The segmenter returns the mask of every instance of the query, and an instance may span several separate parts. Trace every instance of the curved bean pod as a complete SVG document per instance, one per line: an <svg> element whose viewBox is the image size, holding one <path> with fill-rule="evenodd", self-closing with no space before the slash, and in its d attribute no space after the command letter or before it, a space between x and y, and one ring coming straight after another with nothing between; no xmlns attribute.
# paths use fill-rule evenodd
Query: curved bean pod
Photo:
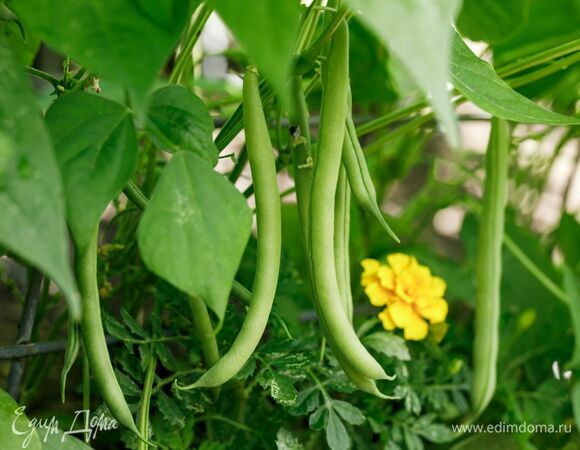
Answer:
<svg viewBox="0 0 580 450"><path fill-rule="evenodd" d="M328 57L328 68L324 82L318 150L312 181L310 203L309 245L315 297L329 332L335 340L337 347L354 368L361 373L373 379L386 379L388 375L361 343L340 304L340 294L334 262L333 238L334 234L334 205L344 139L347 108L348 78L348 27L344 21L333 36Z"/></svg>
<svg viewBox="0 0 580 450"><path fill-rule="evenodd" d="M78 284L81 295L81 329L85 352L99 392L114 418L121 424L143 439L138 430L117 379L112 364L106 342L102 323L97 278L97 260L98 226L90 243L85 249L75 248L75 270Z"/></svg>
<svg viewBox="0 0 580 450"><path fill-rule="evenodd" d="M303 241L305 246L307 246L308 238L307 239L309 224L309 199L311 184L313 163L311 151L311 141L308 116L308 108L306 103L302 85L302 76L292 76L290 83L290 97L289 120L291 128L291 145L293 149L292 153L294 169L294 177L299 217L303 233Z"/></svg>
<svg viewBox="0 0 580 450"><path fill-rule="evenodd" d="M255 189L258 243L256 272L252 289L252 296L248 312L241 329L228 352L193 384L183 387L177 386L183 389L220 386L236 375L254 352L264 332L274 299L278 280L281 252L281 206L276 175L275 161L259 93L258 74L254 68L248 68L245 73L243 89L244 124L248 157Z"/></svg>
<svg viewBox="0 0 580 450"><path fill-rule="evenodd" d="M377 220L391 237L398 243L400 243L399 239L386 221L377 203L377 198L375 188L370 175L364 154L357 137L354 123L350 114L348 114L347 118L345 140L342 158L342 162L346 170L353 196L360 207Z"/></svg>
<svg viewBox="0 0 580 450"><path fill-rule="evenodd" d="M510 142L509 130L506 121L494 117L486 157L486 174L482 216L480 226L476 267L477 290L475 316L475 335L473 347L473 358L474 364L471 394L473 414L475 418L487 407L495 390L497 374L497 361L499 338L500 290L501 272L501 253L504 230L504 214L508 176L508 157Z"/></svg>
<svg viewBox="0 0 580 450"><path fill-rule="evenodd" d="M340 169L335 202L334 250L337 279L345 313L352 324L353 312L353 302L350 281L349 237L350 229L350 190L344 167Z"/></svg>

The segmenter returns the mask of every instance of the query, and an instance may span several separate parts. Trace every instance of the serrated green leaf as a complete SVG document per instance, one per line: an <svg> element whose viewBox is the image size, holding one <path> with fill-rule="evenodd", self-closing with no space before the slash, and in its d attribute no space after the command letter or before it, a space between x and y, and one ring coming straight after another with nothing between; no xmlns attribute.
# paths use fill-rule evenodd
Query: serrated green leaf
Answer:
<svg viewBox="0 0 580 450"><path fill-rule="evenodd" d="M326 428L326 440L331 450L348 450L351 444L351 440L343 423L337 414L330 408Z"/></svg>
<svg viewBox="0 0 580 450"><path fill-rule="evenodd" d="M103 308L101 311L104 326L108 334L122 341L132 340L133 338L131 335L122 324L106 311Z"/></svg>
<svg viewBox="0 0 580 450"><path fill-rule="evenodd" d="M174 85L161 88L152 93L149 99L147 114L147 127L150 131L151 137L156 146L162 149L174 152L178 150L190 150L209 161L214 167L218 160L218 151L213 142L212 133L214 129L213 122L202 100L184 87Z"/></svg>
<svg viewBox="0 0 580 450"><path fill-rule="evenodd" d="M447 85L449 78L449 62L451 53L452 31L451 25L460 5L460 0L347 0L353 9L361 12L360 18L382 41L394 55L396 55L421 89L430 96L430 101L436 114L452 145L457 146L459 142L459 135L457 123L451 103Z"/></svg>
<svg viewBox="0 0 580 450"><path fill-rule="evenodd" d="M140 337L144 339L148 339L149 335L147 331L137 322L125 308L121 308L121 316L124 324L131 332Z"/></svg>
<svg viewBox="0 0 580 450"><path fill-rule="evenodd" d="M454 38L451 65L452 81L456 88L469 100L480 108L496 117L517 122L550 125L575 125L580 124L580 118L575 118L562 115L546 109L515 91L504 81L500 78L489 64L479 58L472 52L459 35L455 33Z"/></svg>
<svg viewBox="0 0 580 450"><path fill-rule="evenodd" d="M41 121L36 102L13 54L2 39L0 45L0 245L37 267L55 281L64 293L69 303L70 313L76 321L80 316L80 300L68 259L68 239L64 215L64 200L60 175L48 134Z"/></svg>
<svg viewBox="0 0 580 450"><path fill-rule="evenodd" d="M297 437L285 428L281 427L278 431L276 435L276 444L277 450L303 450L304 446L300 442Z"/></svg>
<svg viewBox="0 0 580 450"><path fill-rule="evenodd" d="M252 376L255 371L256 367L256 359L253 357L251 357L242 368L236 375L234 378L236 380L243 380L247 379L251 376Z"/></svg>
<svg viewBox="0 0 580 450"><path fill-rule="evenodd" d="M366 419L364 415L360 409L347 402L340 400L334 399L331 404L332 408L337 412L339 416L347 422L353 425L359 425L363 423Z"/></svg>
<svg viewBox="0 0 580 450"><path fill-rule="evenodd" d="M117 0L109 0L105 2L98 0L47 2L43 0L20 0L13 5L16 11L46 43L65 55L69 56L93 72L105 77L118 81L131 88L141 96L148 89L159 71L168 58L188 18L188 0L160 0L153 2Z"/></svg>
<svg viewBox="0 0 580 450"><path fill-rule="evenodd" d="M144 213L138 229L138 240L143 260L150 270L190 295L200 297L222 320L230 290L251 230L252 214L240 192L222 176L215 172L207 161L190 152L178 152L167 165L151 198L150 204Z"/></svg>
<svg viewBox="0 0 580 450"><path fill-rule="evenodd" d="M162 391L159 391L157 399L157 405L163 416L171 425L176 427L180 429L184 427L186 422L185 416L178 403L174 399L170 397Z"/></svg>
<svg viewBox="0 0 580 450"><path fill-rule="evenodd" d="M387 356L395 358L402 361L409 361L411 358L409 350L404 339L399 336L389 333L383 331L379 331L363 338L363 343L374 350Z"/></svg>
<svg viewBox="0 0 580 450"><path fill-rule="evenodd" d="M278 373L268 370L259 380L260 385L265 389L269 390L270 395L275 402L286 407L290 407L296 404L298 394L291 380L287 377Z"/></svg>
<svg viewBox="0 0 580 450"><path fill-rule="evenodd" d="M125 396L129 396L140 397L142 391L139 387L129 376L124 373L120 371L115 369L115 373L120 386Z"/></svg>
<svg viewBox="0 0 580 450"><path fill-rule="evenodd" d="M46 122L53 141L65 188L66 204L66 215L74 240L81 249L87 245L94 234L95 227L108 203L118 195L129 179L135 169L137 161L137 138L129 110L123 106L107 99L81 92L76 92L61 96L47 111Z"/></svg>
<svg viewBox="0 0 580 450"><path fill-rule="evenodd" d="M287 78L289 74L296 36L299 13L299 2L294 0L267 0L244 2L237 0L214 0L212 4L239 42L247 51L250 58L268 79L274 88L279 98L284 98Z"/></svg>

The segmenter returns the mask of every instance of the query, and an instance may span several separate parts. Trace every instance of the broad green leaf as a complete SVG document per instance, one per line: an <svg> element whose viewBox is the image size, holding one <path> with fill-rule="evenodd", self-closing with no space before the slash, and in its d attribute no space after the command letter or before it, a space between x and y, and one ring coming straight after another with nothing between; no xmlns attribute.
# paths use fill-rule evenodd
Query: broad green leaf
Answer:
<svg viewBox="0 0 580 450"><path fill-rule="evenodd" d="M61 0L57 2L48 2L44 0L19 0L13 4L16 11L35 32L51 46L63 54L69 56L90 70L104 77L113 79L133 89L141 95L148 89L159 71L168 58L188 18L189 1L183 0L159 0L155 2L140 0L133 1L119 0L86 0L82 1L70 0Z"/></svg>
<svg viewBox="0 0 580 450"><path fill-rule="evenodd" d="M571 125L580 124L580 118L575 118L562 115L546 109L540 106L517 92L498 76L490 65L476 56L463 41L459 35L455 34L454 38L453 53L451 64L452 70L452 81L455 86L466 98L485 111L497 117L517 122L550 125Z"/></svg>
<svg viewBox="0 0 580 450"><path fill-rule="evenodd" d="M213 122L202 100L187 89L181 86L172 85L161 88L152 93L150 97L147 112L147 126L150 131L151 137L157 147L174 152L178 150L190 150L205 158L214 166L218 159L218 152L213 142L212 133L214 129Z"/></svg>
<svg viewBox="0 0 580 450"><path fill-rule="evenodd" d="M569 366L575 369L580 369L580 293L578 287L578 282L574 273L569 267L564 266L564 287L569 303L570 312L572 317L572 321L574 329L575 342L574 351Z"/></svg>
<svg viewBox="0 0 580 450"><path fill-rule="evenodd" d="M364 415L360 409L347 402L340 400L332 400L332 407L338 414L343 419L347 422L353 425L361 425L366 419Z"/></svg>
<svg viewBox="0 0 580 450"><path fill-rule="evenodd" d="M92 448L76 437L72 435L64 435L63 430L57 430L45 437L41 436L43 440L42 446L42 450L91 450ZM75 434L78 433L75 429Z"/></svg>
<svg viewBox="0 0 580 450"><path fill-rule="evenodd" d="M64 215L64 202L60 175L48 134L42 123L34 98L13 54L0 38L0 245L37 267L55 281L63 291L68 301L73 319L78 319L80 312L79 298L67 255L68 240Z"/></svg>
<svg viewBox="0 0 580 450"><path fill-rule="evenodd" d="M26 406L19 406L9 394L0 388L0 440L2 448L9 449L20 449L25 448L28 450L42 450L42 444L37 431L30 427L29 420L25 414L26 410Z"/></svg>
<svg viewBox="0 0 580 450"><path fill-rule="evenodd" d="M80 248L87 245L93 235L95 227L108 203L118 195L134 171L137 161L137 139L133 123L128 109L121 105L98 96L80 92L62 95L50 108L46 115L46 120L55 148L65 187L66 201L66 215L74 240Z"/></svg>
<svg viewBox="0 0 580 450"><path fill-rule="evenodd" d="M331 450L347 450L350 448L351 442L349 435L342 421L336 412L329 408L328 419L326 425L326 440Z"/></svg>
<svg viewBox="0 0 580 450"><path fill-rule="evenodd" d="M531 0L463 0L463 4L462 9L457 21L457 25L461 33L473 40L480 41L485 41L491 43L497 43L505 41L520 30L526 21L528 14Z"/></svg>
<svg viewBox="0 0 580 450"><path fill-rule="evenodd" d="M363 343L367 346L378 352L390 357L393 357L402 361L407 361L411 359L409 351L404 339L394 334L380 331L367 336L363 338Z"/></svg>
<svg viewBox="0 0 580 450"><path fill-rule="evenodd" d="M494 64L498 67L515 61L523 57L528 56L558 45L580 38L580 3L576 0L532 0L530 6L528 16L524 26L519 28L516 34L512 36L505 42L493 46ZM506 5L515 1L511 0Z"/></svg>
<svg viewBox="0 0 580 450"><path fill-rule="evenodd" d="M200 297L222 319L232 283L250 234L252 219L252 214L240 192L221 175L215 172L207 161L190 152L178 152L166 166L139 225L138 240L142 258L149 269L189 295Z"/></svg>
<svg viewBox="0 0 580 450"><path fill-rule="evenodd" d="M22 64L31 65L40 45L40 40L32 34L28 26L18 19L14 13L4 5L0 3L0 36L4 37Z"/></svg>
<svg viewBox="0 0 580 450"><path fill-rule="evenodd" d="M299 13L299 2L295 0L259 0L251 1L229 0L214 0L213 5L241 45L249 54L250 59L269 80L280 98L284 98L286 82L290 69L297 29Z"/></svg>
<svg viewBox="0 0 580 450"><path fill-rule="evenodd" d="M451 25L460 5L460 0L347 0L352 8L361 12L360 19L378 36L394 55L400 59L403 65L418 85L428 96L438 118L452 145L457 146L459 141L457 122L451 104L447 85L449 78L449 62L451 53L452 33Z"/></svg>

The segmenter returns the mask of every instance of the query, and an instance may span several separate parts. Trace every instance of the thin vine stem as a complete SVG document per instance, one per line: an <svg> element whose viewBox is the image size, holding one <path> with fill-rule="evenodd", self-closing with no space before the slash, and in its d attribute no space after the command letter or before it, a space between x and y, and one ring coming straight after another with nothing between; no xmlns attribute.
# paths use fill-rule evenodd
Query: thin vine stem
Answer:
<svg viewBox="0 0 580 450"><path fill-rule="evenodd" d="M180 79L191 55L192 50L213 10L207 3L203 3L200 7L192 25L189 30L180 53L177 58L175 65L169 77L169 83L173 84L177 83Z"/></svg>

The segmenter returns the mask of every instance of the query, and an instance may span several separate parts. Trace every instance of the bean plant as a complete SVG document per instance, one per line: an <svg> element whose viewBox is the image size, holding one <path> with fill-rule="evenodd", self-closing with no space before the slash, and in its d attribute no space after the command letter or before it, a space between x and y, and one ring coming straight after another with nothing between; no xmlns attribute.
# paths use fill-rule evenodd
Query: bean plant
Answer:
<svg viewBox="0 0 580 450"><path fill-rule="evenodd" d="M580 419L580 329L578 187L578 112L580 41L578 9L574 0L463 1L401 0L247 0L72 1L0 0L0 290L4 328L0 359L5 390L0 390L0 448L257 449L398 449L577 448L580 442L575 423ZM542 215L565 160L570 168L548 227ZM206 49L217 29L231 42L217 56ZM218 79L210 73L212 57L228 66ZM455 229L449 214L461 217Z"/></svg>

